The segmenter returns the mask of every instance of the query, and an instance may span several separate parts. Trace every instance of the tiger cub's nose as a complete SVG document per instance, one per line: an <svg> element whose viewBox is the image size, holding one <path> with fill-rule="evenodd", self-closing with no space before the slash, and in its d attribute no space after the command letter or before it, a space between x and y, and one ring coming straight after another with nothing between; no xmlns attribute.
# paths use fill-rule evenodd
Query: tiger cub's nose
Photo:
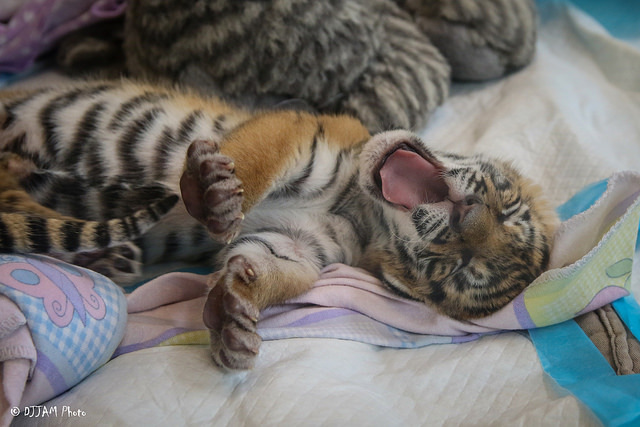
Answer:
<svg viewBox="0 0 640 427"><path fill-rule="evenodd" d="M467 196L461 200L453 202L453 206L449 220L449 225L451 229L459 233L460 233L471 224L467 224L470 222L475 222L472 217L476 217L479 213L477 211L481 209L482 205L479 199L474 196ZM468 216L471 221L465 221Z"/></svg>

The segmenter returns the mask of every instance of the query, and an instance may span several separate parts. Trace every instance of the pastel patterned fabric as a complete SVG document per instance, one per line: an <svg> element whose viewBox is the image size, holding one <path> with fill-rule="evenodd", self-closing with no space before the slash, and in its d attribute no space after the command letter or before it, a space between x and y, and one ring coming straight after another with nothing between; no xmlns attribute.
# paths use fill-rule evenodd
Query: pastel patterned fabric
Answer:
<svg viewBox="0 0 640 427"><path fill-rule="evenodd" d="M23 402L38 403L66 391L109 360L123 337L126 324L126 299L120 288L102 275L43 256L0 255L0 297L5 297L12 301L23 313L37 353L37 359L31 369L30 379L24 391Z"/></svg>

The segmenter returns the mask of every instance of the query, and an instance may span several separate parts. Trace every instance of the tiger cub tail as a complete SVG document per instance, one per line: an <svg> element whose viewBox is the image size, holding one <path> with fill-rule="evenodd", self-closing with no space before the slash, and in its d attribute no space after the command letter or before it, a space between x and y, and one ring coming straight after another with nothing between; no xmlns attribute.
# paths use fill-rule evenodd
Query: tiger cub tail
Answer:
<svg viewBox="0 0 640 427"><path fill-rule="evenodd" d="M81 220L66 216L50 217L32 213L18 212L0 212L0 253L9 253L13 252L24 253L60 254L94 251L122 244L133 240L141 236L152 227L174 207L180 198L176 195L171 195L151 204L147 207L139 210L130 215L101 222Z"/></svg>

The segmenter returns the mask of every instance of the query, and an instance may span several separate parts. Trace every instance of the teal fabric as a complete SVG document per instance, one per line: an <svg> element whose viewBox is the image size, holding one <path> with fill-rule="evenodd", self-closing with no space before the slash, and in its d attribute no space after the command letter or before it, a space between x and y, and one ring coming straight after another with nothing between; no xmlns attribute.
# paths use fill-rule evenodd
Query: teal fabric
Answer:
<svg viewBox="0 0 640 427"><path fill-rule="evenodd" d="M562 205L556 209L561 221L565 221L571 217L586 210L597 201L607 188L607 180L603 180L587 186Z"/></svg>
<svg viewBox="0 0 640 427"><path fill-rule="evenodd" d="M582 10L597 20L615 38L634 40L640 39L640 0L539 0L536 2L541 5L546 3L562 1L566 3L570 3Z"/></svg>
<svg viewBox="0 0 640 427"><path fill-rule="evenodd" d="M621 319L626 324L630 331L636 338L640 337L640 306L633 296L631 295L611 303L613 307Z"/></svg>
<svg viewBox="0 0 640 427"><path fill-rule="evenodd" d="M606 360L574 320L549 327L529 331L538 352L543 369L562 387L569 391L591 409L605 426L640 426L640 374L621 376L617 376Z"/></svg>

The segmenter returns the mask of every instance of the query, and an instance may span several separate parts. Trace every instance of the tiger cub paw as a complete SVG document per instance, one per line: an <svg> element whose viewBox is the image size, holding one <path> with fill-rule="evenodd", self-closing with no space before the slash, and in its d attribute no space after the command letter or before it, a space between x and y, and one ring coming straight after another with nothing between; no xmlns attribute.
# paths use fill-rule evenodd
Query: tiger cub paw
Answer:
<svg viewBox="0 0 640 427"><path fill-rule="evenodd" d="M226 268L212 279L217 281L209 293L203 312L203 321L210 331L211 350L212 358L218 366L233 370L245 370L253 367L262 340L257 333L257 322L259 315L259 309L252 300L250 286L258 277L251 263L243 255L236 255L228 260Z"/></svg>
<svg viewBox="0 0 640 427"><path fill-rule="evenodd" d="M119 285L129 285L134 283L139 280L142 274L142 250L132 242L128 242L123 244L102 250L91 252L82 252L75 255L71 261L73 264L88 268L109 278Z"/></svg>
<svg viewBox="0 0 640 427"><path fill-rule="evenodd" d="M198 140L192 143L187 151L186 167L180 181L180 186L183 200L189 214L206 226L210 235L214 240L224 243L228 243L238 235L244 216L242 212L243 192L241 181L236 177L233 160L227 156L220 154L218 145L211 141Z"/></svg>

